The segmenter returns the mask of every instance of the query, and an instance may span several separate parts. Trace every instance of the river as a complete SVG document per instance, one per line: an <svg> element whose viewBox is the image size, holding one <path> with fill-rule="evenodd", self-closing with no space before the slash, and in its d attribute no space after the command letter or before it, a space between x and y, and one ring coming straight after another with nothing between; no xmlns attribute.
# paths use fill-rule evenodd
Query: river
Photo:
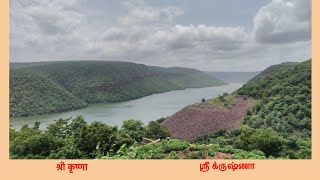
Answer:
<svg viewBox="0 0 320 180"><path fill-rule="evenodd" d="M155 94L138 99L119 103L107 103L91 104L86 108L67 112L34 116L28 117L10 118L10 125L14 128L18 130L25 124L28 124L31 128L36 120L37 121L41 122L40 129L44 129L55 120L62 118L74 117L78 115L82 115L88 123L96 121L104 122L109 125L114 125L121 126L123 120L134 119L142 120L145 125L150 121L156 120L162 117L166 117L171 115L188 105L201 101L202 98L208 99L216 97L225 92L230 93L242 87L243 83L230 83L230 85L201 88L190 88L183 90L178 90L157 94Z"/></svg>

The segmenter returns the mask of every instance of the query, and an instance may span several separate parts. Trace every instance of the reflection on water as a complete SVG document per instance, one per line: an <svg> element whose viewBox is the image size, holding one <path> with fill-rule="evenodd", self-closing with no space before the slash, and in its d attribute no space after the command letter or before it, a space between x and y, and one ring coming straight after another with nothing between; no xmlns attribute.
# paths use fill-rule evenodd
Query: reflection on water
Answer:
<svg viewBox="0 0 320 180"><path fill-rule="evenodd" d="M108 103L92 104L86 108L67 112L45 115L17 118L11 118L10 123L13 128L20 129L22 125L27 124L32 127L35 121L41 122L40 129L44 129L55 120L62 118L74 117L81 114L87 122L99 121L111 125L121 126L123 120L132 119L137 119L142 120L146 124L150 121L169 116L173 114L188 105L198 102L203 98L207 99L215 97L225 92L231 93L242 86L242 83L230 83L229 85L203 88L191 88L189 89L172 91L164 93L147 96L139 99L118 103Z"/></svg>

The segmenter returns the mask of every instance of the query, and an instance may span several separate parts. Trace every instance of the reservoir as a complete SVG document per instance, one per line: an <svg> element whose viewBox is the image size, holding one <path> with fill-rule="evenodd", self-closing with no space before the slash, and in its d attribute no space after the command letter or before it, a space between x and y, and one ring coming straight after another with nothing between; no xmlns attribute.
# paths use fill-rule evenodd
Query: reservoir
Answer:
<svg viewBox="0 0 320 180"><path fill-rule="evenodd" d="M87 122L90 123L95 121L99 121L111 125L115 125L121 127L123 120L134 119L143 121L146 126L149 121L153 121L163 117L169 116L180 110L186 106L194 103L201 102L202 98L208 99L216 97L223 94L225 92L230 93L242 87L243 83L230 83L227 85L202 88L191 88L183 90L178 90L157 94L155 94L138 99L119 103L109 103L91 104L86 108L60 113L51 114L26 117L10 118L10 125L14 128L18 130L25 124L29 124L29 127L33 127L34 122L39 121L40 123L40 129L44 129L56 119L74 117L81 114Z"/></svg>

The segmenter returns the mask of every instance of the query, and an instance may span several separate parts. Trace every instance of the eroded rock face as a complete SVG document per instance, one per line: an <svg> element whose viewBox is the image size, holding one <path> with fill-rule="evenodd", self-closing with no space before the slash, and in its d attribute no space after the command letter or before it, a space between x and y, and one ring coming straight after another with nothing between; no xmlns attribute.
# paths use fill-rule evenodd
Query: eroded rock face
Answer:
<svg viewBox="0 0 320 180"><path fill-rule="evenodd" d="M171 116L162 123L162 124L168 128L171 133L173 137L186 140L193 140L198 137L205 134L212 133L220 129L229 129L238 128L242 119L246 116L247 111L252 105L253 99L249 98L245 98L241 96L235 97L230 105L226 107L220 107L206 102L194 104L186 107Z"/></svg>

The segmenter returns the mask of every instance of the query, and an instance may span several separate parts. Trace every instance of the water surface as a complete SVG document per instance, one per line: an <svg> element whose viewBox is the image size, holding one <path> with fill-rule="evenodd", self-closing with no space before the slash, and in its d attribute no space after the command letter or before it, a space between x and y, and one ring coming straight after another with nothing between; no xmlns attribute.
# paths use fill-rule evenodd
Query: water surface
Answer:
<svg viewBox="0 0 320 180"><path fill-rule="evenodd" d="M62 118L74 117L78 115L82 115L88 123L99 121L111 125L121 126L123 120L134 119L142 120L146 124L150 121L156 120L162 117L166 117L171 115L188 105L198 102L201 102L202 98L209 99L217 96L225 92L230 93L241 87L244 83L230 83L230 85L201 88L191 88L183 90L178 90L147 96L139 99L118 103L110 103L90 104L87 108L71 111L60 113L27 117L10 118L10 123L13 128L20 129L25 124L29 124L29 127L32 127L34 122L37 121L41 122L40 129L44 129L55 120Z"/></svg>

